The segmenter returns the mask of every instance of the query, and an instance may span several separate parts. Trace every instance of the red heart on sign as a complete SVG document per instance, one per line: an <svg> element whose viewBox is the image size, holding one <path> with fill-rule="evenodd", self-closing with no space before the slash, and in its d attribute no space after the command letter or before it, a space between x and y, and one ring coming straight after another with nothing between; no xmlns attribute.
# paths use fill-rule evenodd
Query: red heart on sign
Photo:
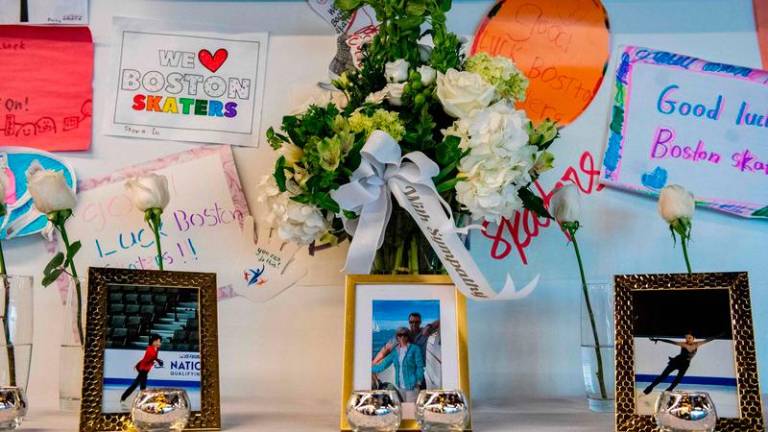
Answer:
<svg viewBox="0 0 768 432"><path fill-rule="evenodd" d="M212 72L215 72L221 67L228 57L228 52L226 49L220 48L213 55L209 50L205 49L200 50L198 54L198 58L201 64L205 67Z"/></svg>

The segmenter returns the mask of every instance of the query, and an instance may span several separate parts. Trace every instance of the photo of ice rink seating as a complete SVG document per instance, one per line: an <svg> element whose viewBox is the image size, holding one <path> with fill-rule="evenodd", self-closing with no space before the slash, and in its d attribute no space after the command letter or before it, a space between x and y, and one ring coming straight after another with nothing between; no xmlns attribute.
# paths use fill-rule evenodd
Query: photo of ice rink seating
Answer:
<svg viewBox="0 0 768 432"><path fill-rule="evenodd" d="M108 322L106 340L106 349L121 349L142 350L146 348L151 334L159 334L163 339L163 351L199 352L199 321L197 291L192 289L166 288L151 288L151 293L149 287L114 286L109 289L108 304Z"/></svg>

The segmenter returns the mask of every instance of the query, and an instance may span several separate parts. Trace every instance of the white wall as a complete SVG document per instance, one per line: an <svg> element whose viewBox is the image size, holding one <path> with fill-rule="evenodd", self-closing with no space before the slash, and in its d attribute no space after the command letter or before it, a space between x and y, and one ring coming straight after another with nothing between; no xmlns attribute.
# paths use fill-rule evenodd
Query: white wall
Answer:
<svg viewBox="0 0 768 432"><path fill-rule="evenodd" d="M483 238L475 238L472 251L487 262L487 274L499 277L511 268L519 281L541 272L542 284L530 298L516 303L474 303L469 305L470 341L473 392L477 403L503 403L519 398L577 396L582 392L579 346L579 293L577 271L572 253L561 234L549 226L527 249L529 265L523 269L515 254L505 261L491 262ZM219 307L222 391L225 398L244 396L260 405L321 406L336 410L340 392L343 312L342 262L345 248L321 253L304 285L292 289L268 304L256 305L241 299L222 302ZM112 15L175 19L238 26L271 33L263 121L263 128L278 124L280 117L309 94L313 83L326 78L326 67L336 49L331 29L302 2L91 0L91 28L96 42L95 107L103 106L109 71L109 42ZM759 66L750 0L606 0L613 33L612 44L635 43L737 64ZM655 202L607 189L589 198L581 237L591 280L605 280L615 273L675 272L683 269L679 250L673 250L669 233L655 215ZM700 271L749 270L752 278L757 329L766 328L765 245L768 226L700 210L694 223L693 264ZM30 396L33 411L57 404L58 337L61 308L56 291L37 287L35 351ZM83 178L100 175L129 164L189 149L189 144L108 137L99 133L100 113L97 107L93 148L89 153L65 155ZM608 79L592 105L580 119L565 129L555 149L559 167L542 180L548 188L584 149L599 154L602 147L608 106ZM235 149L236 161L250 203L255 202L254 185L275 158L265 145L258 149ZM42 242L38 238L12 241L6 253L14 272L38 275L46 260ZM456 4L448 22L455 31L470 35L492 2L468 1ZM764 332L757 332L760 358L768 356ZM321 275L334 281L331 285L312 285ZM768 369L763 368L763 383L768 377Z"/></svg>

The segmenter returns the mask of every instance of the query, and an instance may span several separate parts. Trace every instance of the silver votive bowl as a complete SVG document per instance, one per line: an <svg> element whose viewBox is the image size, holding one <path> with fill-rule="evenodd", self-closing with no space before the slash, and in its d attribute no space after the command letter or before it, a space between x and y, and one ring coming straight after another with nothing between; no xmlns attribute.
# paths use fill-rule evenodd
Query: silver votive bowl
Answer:
<svg viewBox="0 0 768 432"><path fill-rule="evenodd" d="M401 402L396 392L389 390L369 390L365 391L354 391L348 401L346 408L346 414L348 422L355 432L392 432L397 431L402 421Z"/></svg>
<svg viewBox="0 0 768 432"><path fill-rule="evenodd" d="M463 431L469 423L470 417L470 409L465 396L462 391L454 390L425 390L420 392L417 402L416 411L416 417L422 431Z"/></svg>
<svg viewBox="0 0 768 432"><path fill-rule="evenodd" d="M25 394L22 388L11 386L2 386L0 389L0 430L12 430L16 429L21 425L23 418L27 412L27 402Z"/></svg>
<svg viewBox="0 0 768 432"><path fill-rule="evenodd" d="M191 405L186 391L182 389L160 388L142 390L135 398L132 405L131 414L133 425L141 432L160 432L181 431L186 427L191 411Z"/></svg>
<svg viewBox="0 0 768 432"><path fill-rule="evenodd" d="M717 416L715 406L709 394L705 392L666 391L662 393L657 400L656 404L655 419L661 431L666 432L681 432L685 431L708 432L714 431L717 423Z"/></svg>

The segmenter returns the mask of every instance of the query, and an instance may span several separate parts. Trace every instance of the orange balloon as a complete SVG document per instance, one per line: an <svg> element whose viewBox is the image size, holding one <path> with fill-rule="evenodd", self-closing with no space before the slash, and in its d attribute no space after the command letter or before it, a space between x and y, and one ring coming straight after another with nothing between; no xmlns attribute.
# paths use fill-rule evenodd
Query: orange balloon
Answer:
<svg viewBox="0 0 768 432"><path fill-rule="evenodd" d="M530 80L527 98L517 106L525 111L535 124L547 118L557 121L560 127L569 124L583 112L595 96L605 73L609 56L609 27L607 13L599 0L501 0L492 9L477 30L471 52L486 52L492 55L501 55L511 58Z"/></svg>

